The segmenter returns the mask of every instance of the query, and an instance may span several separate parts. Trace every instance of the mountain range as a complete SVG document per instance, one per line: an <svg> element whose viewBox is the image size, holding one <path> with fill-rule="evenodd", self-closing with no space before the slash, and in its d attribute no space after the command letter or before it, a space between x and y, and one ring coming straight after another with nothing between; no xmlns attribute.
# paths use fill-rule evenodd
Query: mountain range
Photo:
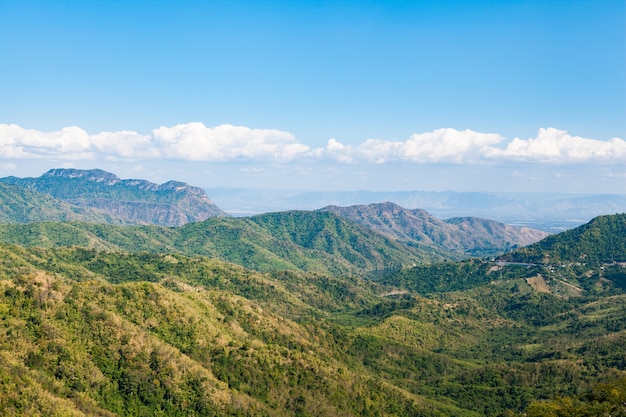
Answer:
<svg viewBox="0 0 626 417"><path fill-rule="evenodd" d="M331 205L341 206L364 205L375 203L392 202L408 209L423 209L439 218L465 217L469 216L496 220L513 225L519 225L537 228L553 233L557 233L583 224L600 215L626 212L626 194L586 194L499 192L419 191L316 191L264 189L236 189L213 187L206 190L217 204L232 215L251 215L271 211L280 211L288 209L312 210Z"/></svg>
<svg viewBox="0 0 626 417"><path fill-rule="evenodd" d="M183 253L215 256L258 270L281 268L326 272L380 270L421 262L429 262L473 256L489 256L532 243L544 237L547 233L525 228L516 228L492 221L475 218L459 218L442 221L422 210L408 210L391 203L346 207L331 206L317 211L289 211L263 214L246 218L227 219L226 214L215 205L201 189L174 180L161 185L142 180L121 180L116 175L100 170L54 169L37 178L23 178L9 177L0 179L0 202L4 223L28 224L2 227L3 242L48 246L77 244L112 249L175 250ZM108 228L93 224L179 226L188 225L178 230L123 228ZM45 225L29 224L43 221L81 221L86 223ZM138 244L139 235L144 236L142 244ZM51 228L57 229L56 233L49 233Z"/></svg>
<svg viewBox="0 0 626 417"><path fill-rule="evenodd" d="M36 178L24 178L10 177L0 178L0 183L21 188L3 187L5 191L1 203L5 213L20 212L20 217L12 218L5 214L4 219L14 222L27 222L53 220L61 221L68 220L101 221L122 224L154 224L166 226L178 226L189 222L205 220L210 217L227 216L208 197L205 191L182 182L170 181L160 185L137 179L122 180L113 174L102 170L53 169ZM26 199L14 196L22 192L29 194ZM31 207L39 207L34 212ZM29 202L28 198L35 199Z"/></svg>
<svg viewBox="0 0 626 417"><path fill-rule="evenodd" d="M515 227L491 220L469 217L442 220L421 209L405 209L393 203L386 202L346 207L329 206L319 210L332 212L391 238L444 248L452 253L474 256L484 256L496 254L518 247L534 243L546 237L549 233L525 227Z"/></svg>
<svg viewBox="0 0 626 417"><path fill-rule="evenodd" d="M0 225L0 300L0 415L12 416L399 416L518 417L626 415L626 214L603 215L565 232L553 235L473 217L438 219L422 209L407 209L388 202L342 207L272 212L246 217L225 217L221 210L195 221L193 206L214 207L203 191L177 181L159 185L140 180L123 180L103 171L54 170L37 179L1 179L0 186L5 224ZM139 208L132 215L120 208L119 200ZM182 224L164 226L156 223L175 218Z"/></svg>
<svg viewBox="0 0 626 417"><path fill-rule="evenodd" d="M457 259L459 255L431 245L420 245L416 243L391 239L330 212L313 212L296 211L292 212L269 213L248 218L211 218L202 222L190 223L176 228L156 226L124 226L79 222L54 222L0 225L0 242L32 247L80 246L99 250L161 253L170 252L207 256L222 259L259 271L288 270L338 274L362 273L400 268L418 263Z"/></svg>
<svg viewBox="0 0 626 417"><path fill-rule="evenodd" d="M372 280L352 274L307 273L277 269L259 272L210 257L175 253L164 247L149 254L141 247L156 229L164 235L188 227L186 246L210 229L211 222L238 220L214 218L176 228L75 223L41 223L11 226L40 228L35 242L45 243L64 235L67 240L88 225L94 236L118 235L134 251L89 247L89 243L55 247L0 245L0 411L3 415L118 416L366 416L580 416L623 415L626 398L626 315L624 285L620 285L626 215L605 216L569 232L549 237L536 244L542 259L559 259L559 264L530 262L538 257L520 247L494 261L474 259L395 269ZM297 242L301 248L335 246L334 234L357 235L365 228L329 212L291 212L244 220L273 231L277 239ZM307 226L294 232L291 223ZM124 230L134 230L137 234L122 235ZM242 230L237 240L250 233Z"/></svg>

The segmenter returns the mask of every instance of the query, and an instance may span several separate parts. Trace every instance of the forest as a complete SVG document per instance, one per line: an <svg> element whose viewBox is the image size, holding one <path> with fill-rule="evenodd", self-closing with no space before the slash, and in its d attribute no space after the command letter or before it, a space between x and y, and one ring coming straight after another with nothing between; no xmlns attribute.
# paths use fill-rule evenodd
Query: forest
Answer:
<svg viewBox="0 0 626 417"><path fill-rule="evenodd" d="M231 416L613 416L626 415L626 307L624 253L626 215L601 216L588 224L496 258L436 262L363 274L296 269L254 269L210 256L163 250L145 250L140 241L135 251L117 246L0 244L0 409L5 416L64 416ZM46 231L66 227L51 223L39 225L39 240L45 242ZM318 246L316 235L301 234L292 238Z"/></svg>

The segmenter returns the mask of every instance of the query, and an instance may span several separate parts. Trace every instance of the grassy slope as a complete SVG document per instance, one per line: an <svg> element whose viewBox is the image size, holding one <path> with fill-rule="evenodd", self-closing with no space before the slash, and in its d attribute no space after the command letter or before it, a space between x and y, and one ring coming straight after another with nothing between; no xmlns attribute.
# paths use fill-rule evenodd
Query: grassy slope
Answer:
<svg viewBox="0 0 626 417"><path fill-rule="evenodd" d="M497 415L521 413L535 399L580 395L597 382L626 374L626 295L609 280L622 272L619 265L600 268L574 264L557 270L516 265L499 269L480 260L418 268L370 282L351 277L285 272L259 273L213 259L172 254L105 252L82 248L29 248L0 245L0 409L7 415L32 415L208 415ZM290 237L304 247L326 245L330 240L304 239L312 234ZM285 241L289 229L280 218L269 229ZM619 229L620 217L601 220L602 233ZM540 276L551 293L536 293L529 283ZM597 249L606 246L589 225L576 232L597 239ZM565 283L582 288L575 296L558 291ZM606 235L606 239L617 249L625 235ZM597 250L599 266L616 255ZM165 240L151 234L151 228L137 228L156 242ZM119 228L105 228L92 235L121 233ZM429 299L414 295L413 290L429 294ZM177 233L175 229L158 229L163 233ZM137 237L123 236L130 244ZM199 235L192 229L186 237Z"/></svg>

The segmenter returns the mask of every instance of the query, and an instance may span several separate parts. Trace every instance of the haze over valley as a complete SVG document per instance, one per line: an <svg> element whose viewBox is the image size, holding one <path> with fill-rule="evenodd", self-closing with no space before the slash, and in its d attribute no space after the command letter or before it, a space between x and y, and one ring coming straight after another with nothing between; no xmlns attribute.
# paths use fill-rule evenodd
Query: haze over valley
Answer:
<svg viewBox="0 0 626 417"><path fill-rule="evenodd" d="M443 191L437 192L425 191L315 191L269 189L229 188L206 188L207 192L225 211L234 216L245 216L268 212L293 209L302 210L312 210L330 205L346 206L375 203L392 202L409 209L423 209L440 218L463 217L471 216L491 219L514 225L533 227L552 232L559 232L582 224L599 215L626 212L626 194L572 194L550 193L502 193Z"/></svg>

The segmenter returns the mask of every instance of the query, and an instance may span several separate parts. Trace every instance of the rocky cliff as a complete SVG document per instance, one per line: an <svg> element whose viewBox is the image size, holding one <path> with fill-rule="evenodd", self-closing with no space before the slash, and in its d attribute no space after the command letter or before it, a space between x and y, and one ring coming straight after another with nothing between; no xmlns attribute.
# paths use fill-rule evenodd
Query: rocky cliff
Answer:
<svg viewBox="0 0 626 417"><path fill-rule="evenodd" d="M72 205L115 219L119 222L127 224L153 224L165 226L179 226L186 223L205 220L211 217L223 217L227 215L213 203L203 190L178 181L169 181L161 185L139 179L122 179L111 173L101 170L53 169L36 178L26 178L8 177L0 179L0 182L51 196Z"/></svg>

